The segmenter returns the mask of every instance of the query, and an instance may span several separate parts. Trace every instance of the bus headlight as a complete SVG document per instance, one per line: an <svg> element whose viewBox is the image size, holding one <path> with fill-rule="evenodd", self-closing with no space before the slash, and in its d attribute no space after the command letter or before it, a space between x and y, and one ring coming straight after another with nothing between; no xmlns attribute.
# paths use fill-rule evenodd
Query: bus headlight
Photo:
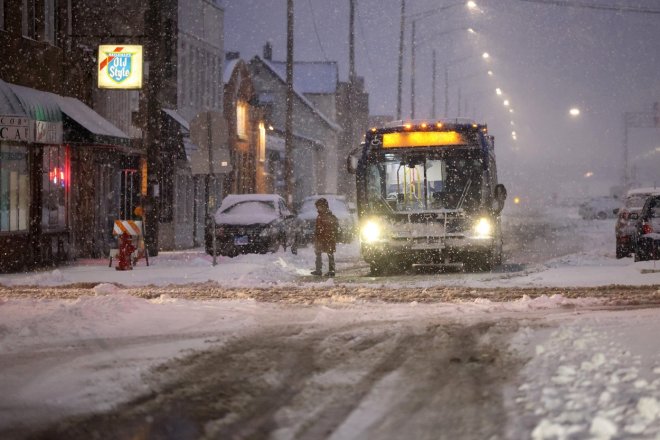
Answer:
<svg viewBox="0 0 660 440"><path fill-rule="evenodd" d="M381 225L377 222L373 220L368 220L361 226L360 235L362 240L368 243L372 243L378 241L381 237L383 232Z"/></svg>
<svg viewBox="0 0 660 440"><path fill-rule="evenodd" d="M491 238L493 231L493 226L491 221L487 217L482 217L476 222L474 226L473 231L477 238Z"/></svg>

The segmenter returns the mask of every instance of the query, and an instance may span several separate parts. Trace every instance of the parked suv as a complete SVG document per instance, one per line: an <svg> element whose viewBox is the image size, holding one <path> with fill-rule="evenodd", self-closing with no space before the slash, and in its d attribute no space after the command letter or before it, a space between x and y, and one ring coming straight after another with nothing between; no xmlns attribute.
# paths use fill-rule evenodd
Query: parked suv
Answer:
<svg viewBox="0 0 660 440"><path fill-rule="evenodd" d="M294 214L290 212L281 196L273 194L243 194L239 195L229 195L223 199L222 204L208 223L206 231L205 244L207 253L213 255L214 250L213 235L215 233L215 244L216 254L233 257L241 253L257 253L276 252L281 245L286 249L289 245L294 254L297 249L297 233L298 229L297 220Z"/></svg>
<svg viewBox="0 0 660 440"><path fill-rule="evenodd" d="M345 196L332 194L323 194L305 197L298 211L298 218L301 229L300 238L300 243L305 244L309 243L313 240L315 229L315 223L317 215L317 210L314 203L320 198L324 198L328 201L330 210L337 217L339 225L339 236L337 241L344 243L349 243L353 241L356 235L356 222L354 210L349 202L347 202Z"/></svg>
<svg viewBox="0 0 660 440"><path fill-rule="evenodd" d="M635 261L643 261L660 259L660 194L648 197L639 215L636 226L635 237Z"/></svg>
<svg viewBox="0 0 660 440"><path fill-rule="evenodd" d="M646 200L653 195L660 195L660 188L636 188L628 191L623 203L623 207L613 210L617 216L617 220L615 224L616 248L616 258L620 258L629 257L634 251L635 244L634 241L634 236L636 228L636 223Z"/></svg>

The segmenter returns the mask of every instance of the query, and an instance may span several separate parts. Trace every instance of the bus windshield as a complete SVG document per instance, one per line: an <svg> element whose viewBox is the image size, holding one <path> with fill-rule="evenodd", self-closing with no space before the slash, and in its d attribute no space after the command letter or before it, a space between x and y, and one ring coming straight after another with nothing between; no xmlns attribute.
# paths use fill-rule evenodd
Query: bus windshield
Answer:
<svg viewBox="0 0 660 440"><path fill-rule="evenodd" d="M483 181L483 161L477 153L463 151L463 154L438 154L382 153L372 157L366 170L367 196L368 211L384 213L388 212L442 210L458 210L473 211L480 207Z"/></svg>

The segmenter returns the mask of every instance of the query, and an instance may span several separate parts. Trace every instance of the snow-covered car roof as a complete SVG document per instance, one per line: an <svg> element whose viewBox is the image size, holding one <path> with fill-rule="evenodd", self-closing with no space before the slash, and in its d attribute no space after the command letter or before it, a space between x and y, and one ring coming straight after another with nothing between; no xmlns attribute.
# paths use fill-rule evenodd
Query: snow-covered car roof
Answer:
<svg viewBox="0 0 660 440"><path fill-rule="evenodd" d="M307 220L315 219L317 215L317 211L315 207L315 201L321 198L325 198L328 202L330 209L338 219L347 218L351 217L351 214L348 208L346 199L344 195L330 194L316 194L318 195L307 196L303 201L298 216L300 219Z"/></svg>
<svg viewBox="0 0 660 440"><path fill-rule="evenodd" d="M648 187L641 187L639 188L635 188L631 189L627 192L627 196L638 195L642 194L655 195L660 195L660 188Z"/></svg>
<svg viewBox="0 0 660 440"><path fill-rule="evenodd" d="M279 214L279 202L283 200L281 196L274 194L232 194L225 197L216 212L214 216L216 224L231 224L238 225L261 224L267 224L277 219ZM252 208L247 211L249 212L231 213L226 212L240 203L255 202L268 203L272 204L272 211L264 205L262 210Z"/></svg>
<svg viewBox="0 0 660 440"><path fill-rule="evenodd" d="M230 194L225 197L222 201L221 205L218 210L221 212L236 204L247 201L254 201L271 202L275 204L275 207L282 199L283 201L282 197L276 194Z"/></svg>

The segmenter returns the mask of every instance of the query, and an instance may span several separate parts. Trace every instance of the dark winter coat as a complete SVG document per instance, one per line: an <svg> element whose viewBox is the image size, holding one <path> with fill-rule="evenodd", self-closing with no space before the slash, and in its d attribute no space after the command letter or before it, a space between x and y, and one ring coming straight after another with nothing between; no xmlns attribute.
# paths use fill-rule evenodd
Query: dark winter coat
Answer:
<svg viewBox="0 0 660 440"><path fill-rule="evenodd" d="M329 210L320 210L315 225L315 251L317 252L334 253L336 249L336 244L338 225L338 221L335 215Z"/></svg>

